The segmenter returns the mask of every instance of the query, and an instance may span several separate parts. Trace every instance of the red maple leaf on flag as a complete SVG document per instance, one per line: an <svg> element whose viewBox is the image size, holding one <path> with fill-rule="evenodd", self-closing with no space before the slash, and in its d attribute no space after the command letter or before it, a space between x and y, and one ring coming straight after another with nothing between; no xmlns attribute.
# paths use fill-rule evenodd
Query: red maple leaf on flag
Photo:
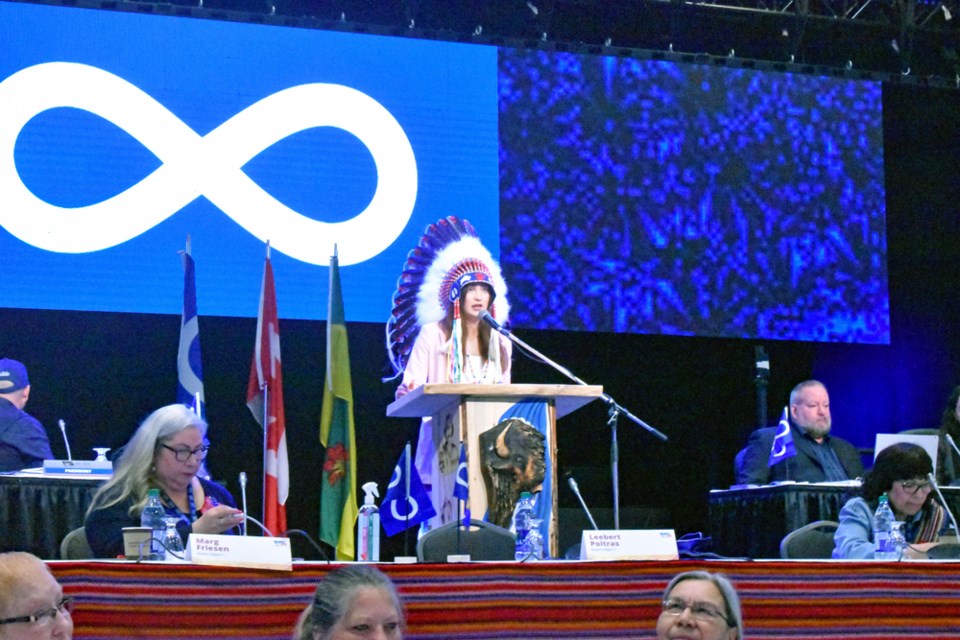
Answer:
<svg viewBox="0 0 960 640"><path fill-rule="evenodd" d="M328 473L328 482L332 487L345 476L349 459L349 452L341 442L327 449L326 461L322 470Z"/></svg>

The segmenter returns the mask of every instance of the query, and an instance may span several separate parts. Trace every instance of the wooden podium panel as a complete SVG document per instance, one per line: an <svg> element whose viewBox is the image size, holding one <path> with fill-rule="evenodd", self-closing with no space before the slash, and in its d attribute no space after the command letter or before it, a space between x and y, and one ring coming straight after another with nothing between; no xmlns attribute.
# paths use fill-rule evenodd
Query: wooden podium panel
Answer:
<svg viewBox="0 0 960 640"><path fill-rule="evenodd" d="M430 417L433 431L433 442L437 455L434 461L431 494L440 525L461 518L457 499L453 496L461 442L465 443L468 460L469 506L473 518L487 519L490 502L482 471L480 436L500 423L501 417L519 403L535 403L544 405L546 419L544 424L546 471L541 495L549 498L548 527L549 553L556 558L558 553L556 420L601 396L603 392L601 386L518 384L512 385L440 384L426 384L413 390L387 407L387 417ZM508 527L509 522L497 522Z"/></svg>

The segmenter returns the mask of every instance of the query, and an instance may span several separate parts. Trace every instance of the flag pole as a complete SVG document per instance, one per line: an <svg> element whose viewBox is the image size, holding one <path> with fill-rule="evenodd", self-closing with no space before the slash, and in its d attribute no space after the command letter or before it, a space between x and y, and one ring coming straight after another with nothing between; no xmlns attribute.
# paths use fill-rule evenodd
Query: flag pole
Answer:
<svg viewBox="0 0 960 640"><path fill-rule="evenodd" d="M411 455L411 446L408 440L405 445L404 464L404 488L405 510L404 548L404 555L409 556L409 527L410 505L410 477Z"/></svg>
<svg viewBox="0 0 960 640"><path fill-rule="evenodd" d="M264 521L267 522L267 492L266 483L267 469L269 410L269 383L265 380L261 385L261 389L263 396L263 437L262 454L263 458L262 471L262 484L261 488L262 498L262 511L261 515Z"/></svg>

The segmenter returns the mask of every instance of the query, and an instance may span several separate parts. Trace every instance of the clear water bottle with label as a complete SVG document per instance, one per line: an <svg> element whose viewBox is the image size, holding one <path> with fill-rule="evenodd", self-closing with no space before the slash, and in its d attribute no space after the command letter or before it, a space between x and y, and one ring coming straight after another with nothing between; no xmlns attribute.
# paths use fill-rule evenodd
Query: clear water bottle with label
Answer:
<svg viewBox="0 0 960 640"><path fill-rule="evenodd" d="M898 550L895 546L895 542L891 537L891 530L896 519L888 502L888 497L884 494L879 497L879 503L874 516L874 526L873 530L875 547L874 560L897 560L899 556Z"/></svg>
<svg viewBox="0 0 960 640"><path fill-rule="evenodd" d="M141 515L141 526L152 530L149 560L165 560L164 548L160 542L164 537L166 526L165 520L166 516L165 510L160 500L158 489L149 489L148 494L148 499ZM145 558L148 553L144 553Z"/></svg>
<svg viewBox="0 0 960 640"><path fill-rule="evenodd" d="M516 535L515 560L520 561L531 559L532 550L531 548L530 531L534 520L533 505L533 500L530 492L522 492L514 512L513 521L513 528Z"/></svg>

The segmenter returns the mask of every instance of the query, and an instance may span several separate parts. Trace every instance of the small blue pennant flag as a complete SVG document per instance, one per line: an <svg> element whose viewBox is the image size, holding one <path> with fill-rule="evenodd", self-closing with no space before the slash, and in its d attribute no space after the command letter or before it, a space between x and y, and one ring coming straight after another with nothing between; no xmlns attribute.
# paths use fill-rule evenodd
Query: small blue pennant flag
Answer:
<svg viewBox="0 0 960 640"><path fill-rule="evenodd" d="M459 462L457 470L455 486L453 492L454 496L463 503L463 525L469 528L471 516L469 504L469 487L468 470L465 446L461 441Z"/></svg>
<svg viewBox="0 0 960 640"><path fill-rule="evenodd" d="M777 431L772 443L768 464L769 467L796 455L796 450L792 435L788 418L788 408L784 407L781 419L777 427Z"/></svg>
<svg viewBox="0 0 960 640"><path fill-rule="evenodd" d="M405 449L396 465L381 506L381 522L388 536L392 536L410 527L436 516L436 512L415 467L410 464L410 457Z"/></svg>
<svg viewBox="0 0 960 640"><path fill-rule="evenodd" d="M456 483L453 491L453 495L460 500L465 501L469 501L468 472L465 446L461 442L460 451L459 463L456 476Z"/></svg>

